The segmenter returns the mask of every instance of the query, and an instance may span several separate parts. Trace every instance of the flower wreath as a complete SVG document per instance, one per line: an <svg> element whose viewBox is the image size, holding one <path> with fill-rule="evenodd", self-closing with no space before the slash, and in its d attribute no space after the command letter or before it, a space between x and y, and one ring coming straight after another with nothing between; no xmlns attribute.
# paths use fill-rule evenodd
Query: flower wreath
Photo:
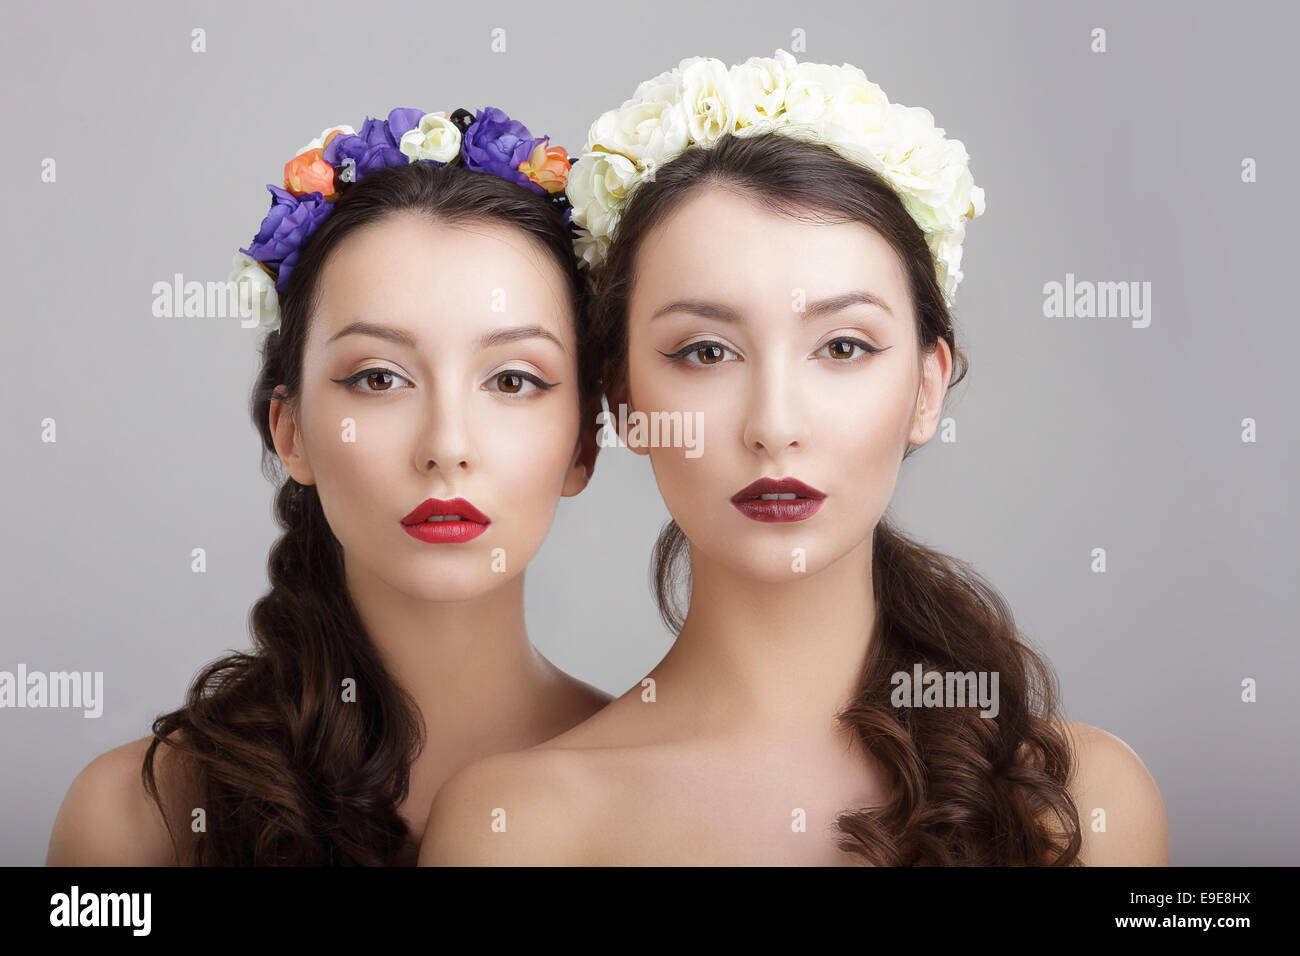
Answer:
<svg viewBox="0 0 1300 956"><path fill-rule="evenodd" d="M241 295L250 293L262 326L278 330L280 321L279 300L305 241L329 215L334 203L348 187L378 169L421 162L437 165L460 165L471 170L493 174L549 199L568 223L571 210L565 192L571 167L565 148L549 146L549 137L533 138L527 128L493 106L474 114L459 108L450 115L405 108L393 109L384 120L367 117L359 133L349 126L328 127L285 164L283 187L268 184L273 204L250 244L236 253L230 278ZM249 284L247 292L238 284Z"/></svg>
<svg viewBox="0 0 1300 956"><path fill-rule="evenodd" d="M828 145L841 155L878 173L892 186L925 235L946 300L950 306L961 278L960 264L966 221L985 212L984 190L974 185L968 166L969 156L960 140L946 138L927 109L890 103L885 93L858 68L797 61L780 48L772 59L755 57L730 68L715 58L693 57L682 60L676 68L640 84L621 107L605 112L591 125L583 155L575 164L567 187L580 262L589 269L603 263L627 202L640 183L654 178L655 170L695 145L710 146L727 132L742 137L771 131Z"/></svg>

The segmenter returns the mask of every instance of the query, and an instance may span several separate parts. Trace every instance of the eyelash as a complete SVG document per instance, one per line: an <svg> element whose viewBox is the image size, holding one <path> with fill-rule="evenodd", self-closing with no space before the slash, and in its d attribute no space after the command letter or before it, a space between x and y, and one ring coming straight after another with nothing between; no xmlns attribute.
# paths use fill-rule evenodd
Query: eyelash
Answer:
<svg viewBox="0 0 1300 956"><path fill-rule="evenodd" d="M547 383L537 376L524 371L511 369L500 372L492 377L492 381L498 381L501 377L509 375L519 377L533 384L538 391L547 391L559 383ZM512 397L527 393L522 390L518 392L500 392ZM490 390L501 391L500 389L488 389Z"/></svg>
<svg viewBox="0 0 1300 956"><path fill-rule="evenodd" d="M395 390L391 388L377 389L359 389L355 387L360 381L374 374L384 374L409 383L409 379L386 367L369 367L344 378L331 380L344 386L350 390L362 393L375 394ZM524 371L511 369L500 372L493 376L491 380L496 381L507 375L517 376L533 384L538 389L545 392L559 383L547 383L535 375ZM499 389L491 389L513 397L527 392L506 392Z"/></svg>
<svg viewBox="0 0 1300 956"><path fill-rule="evenodd" d="M734 355L735 353L718 342L710 340L701 340L690 344L672 353L659 352L675 364L683 362L686 356L708 347L717 347L726 352ZM711 363L705 363L689 362L685 364L701 365L699 366L722 364L722 361Z"/></svg>
<svg viewBox="0 0 1300 956"><path fill-rule="evenodd" d="M375 394L392 390L391 388L383 389L373 389L369 388L361 389L353 387L364 378L377 374L385 374L409 383L410 380L390 369L385 367L371 367L356 372L351 375L341 379L331 379L351 390L363 393Z"/></svg>
<svg viewBox="0 0 1300 956"><path fill-rule="evenodd" d="M736 354L720 343L712 340L703 340L691 343L675 352L669 353L659 352L673 363L682 363L687 356L709 347L717 347L728 353ZM818 352L832 345L839 343L847 343L862 349L866 355L878 354L884 350L857 338L843 336L832 340L822 347ZM860 359L861 355L849 358L832 359L837 362L854 363ZM724 364L724 359L713 363L693 362L686 363L701 366Z"/></svg>
<svg viewBox="0 0 1300 956"><path fill-rule="evenodd" d="M848 364L854 364L867 356L878 354L885 349L875 347L864 341L855 337L841 336L826 343L818 352L838 343L847 343L862 349L865 354L861 356L855 356L847 358L832 358L833 361Z"/></svg>

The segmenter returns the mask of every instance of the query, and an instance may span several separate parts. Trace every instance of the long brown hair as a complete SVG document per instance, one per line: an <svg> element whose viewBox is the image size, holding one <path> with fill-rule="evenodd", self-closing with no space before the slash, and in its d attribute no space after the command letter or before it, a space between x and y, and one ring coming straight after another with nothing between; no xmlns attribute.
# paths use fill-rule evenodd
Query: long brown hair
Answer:
<svg viewBox="0 0 1300 956"><path fill-rule="evenodd" d="M1051 668L1021 637L1007 603L971 566L919 544L882 517L873 534L873 580L877 613L871 646L855 699L838 715L886 771L894 797L882 807L846 809L837 820L840 847L875 865L973 864L1076 865L1081 842L1077 812L1066 787L1071 763L1068 740L1052 723L1057 714L1057 687ZM905 266L921 350L934 349L941 337L952 350L957 371L949 389L965 377L968 361L956 344L952 322L923 233L886 180L822 144L771 132L749 137L725 135L710 147L695 146L661 167L631 195L603 265L594 273L593 348L587 353L608 392L627 387L627 306L635 276L636 254L644 238L695 192L710 186L733 190L778 214L866 224L888 241ZM894 672L912 673L916 662L926 671L998 672L1000 714L985 719L972 707L894 707L890 700ZM661 617L673 633L680 631L684 616L676 593L690 582L687 539L671 518L656 541L652 567ZM908 446L904 458L921 446Z"/></svg>
<svg viewBox="0 0 1300 956"><path fill-rule="evenodd" d="M284 476L275 499L275 514L282 531L268 558L269 591L253 605L250 618L252 653L235 652L205 666L194 679L183 706L157 718L142 770L145 787L163 810L153 762L160 742L176 748L207 826L192 842L195 864L377 865L413 862L411 836L398 808L408 793L410 764L425 745L425 726L414 702L386 673L345 586L342 549L326 521L316 488ZM342 241L359 229L402 212L449 224L489 221L512 226L537 242L564 272L577 323L585 302L569 229L557 205L495 175L421 162L374 171L344 191L329 215L305 243L281 299L281 327L266 336L249 412L262 440L262 468L269 480L282 480L268 416L272 397L291 401L300 394L303 352L325 262ZM355 703L341 701L343 679L355 679Z"/></svg>

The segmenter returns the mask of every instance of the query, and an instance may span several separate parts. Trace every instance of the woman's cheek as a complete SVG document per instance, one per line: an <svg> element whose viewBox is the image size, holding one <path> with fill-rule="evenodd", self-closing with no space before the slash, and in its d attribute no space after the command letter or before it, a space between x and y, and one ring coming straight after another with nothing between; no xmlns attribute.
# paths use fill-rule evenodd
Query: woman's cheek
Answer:
<svg viewBox="0 0 1300 956"><path fill-rule="evenodd" d="M892 496L899 470L903 448L899 438L907 418L908 407L900 398L900 389L886 391L861 387L855 391L847 391L837 396L836 407L828 407L820 425L820 443L832 450L826 459L834 469L834 478L838 486L855 489L856 499L841 503L853 508L851 526L875 527Z"/></svg>
<svg viewBox="0 0 1300 956"><path fill-rule="evenodd" d="M547 402L550 395L537 400L539 408L496 408L482 430L480 445L482 463L492 462L489 474L483 475L486 481L500 488L511 501L541 503L548 515L558 501L570 460L578 437L577 405L573 402ZM538 510L536 503L530 510Z"/></svg>

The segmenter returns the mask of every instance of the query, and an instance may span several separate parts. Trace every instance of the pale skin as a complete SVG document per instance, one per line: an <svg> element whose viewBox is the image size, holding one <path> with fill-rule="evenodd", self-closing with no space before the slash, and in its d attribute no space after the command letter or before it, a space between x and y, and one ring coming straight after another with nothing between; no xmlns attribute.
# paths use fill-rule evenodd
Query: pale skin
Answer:
<svg viewBox="0 0 1300 956"><path fill-rule="evenodd" d="M627 386L609 397L634 409L696 411L704 417L705 451L694 460L675 447L645 448L669 512L690 541L692 597L683 628L667 655L643 681L586 722L527 752L494 755L463 770L442 787L433 804L419 863L423 865L491 864L840 865L861 860L836 848L835 818L842 810L882 804L887 795L879 766L834 716L852 697L872 635L871 536L892 495L906 444L923 445L935 434L953 360L946 343L922 353L901 263L888 243L865 225L802 222L776 215L731 192L712 188L688 198L641 246L629 305ZM1070 787L1083 823L1083 863L1094 865L1166 865L1168 858L1164 805L1150 773L1124 741L1086 724L1063 723L1076 757ZM776 524L751 521L730 504L731 494L762 477L797 477L827 495L821 510L804 521ZM870 293L876 304L835 299L857 290ZM1095 807L1106 811L1106 831L1091 828ZM792 571L792 551L803 549L805 570ZM794 310L795 290L801 290L805 309Z"/></svg>
<svg viewBox="0 0 1300 956"><path fill-rule="evenodd" d="M560 498L576 495L587 485L596 451L581 424L574 321L559 268L531 238L500 224L445 225L403 213L363 228L342 241L324 267L303 361L303 385L297 400L272 402L269 414L279 458L294 480L317 486L330 527L343 546L347 588L391 676L412 695L426 723L427 745L411 767L410 792L399 809L418 845L433 796L451 775L486 755L532 747L584 720L609 701L609 695L561 671L532 646L524 621L524 569L546 537ZM75 778L56 818L47 858L48 865L169 865L178 861L163 820L139 779L147 737L101 754ZM489 518L488 530L467 543L428 543L414 538L401 528L401 519L427 498L466 498ZM170 821L184 842L195 803L182 767L163 748L158 774ZM345 419L352 419L354 441L344 441Z"/></svg>

